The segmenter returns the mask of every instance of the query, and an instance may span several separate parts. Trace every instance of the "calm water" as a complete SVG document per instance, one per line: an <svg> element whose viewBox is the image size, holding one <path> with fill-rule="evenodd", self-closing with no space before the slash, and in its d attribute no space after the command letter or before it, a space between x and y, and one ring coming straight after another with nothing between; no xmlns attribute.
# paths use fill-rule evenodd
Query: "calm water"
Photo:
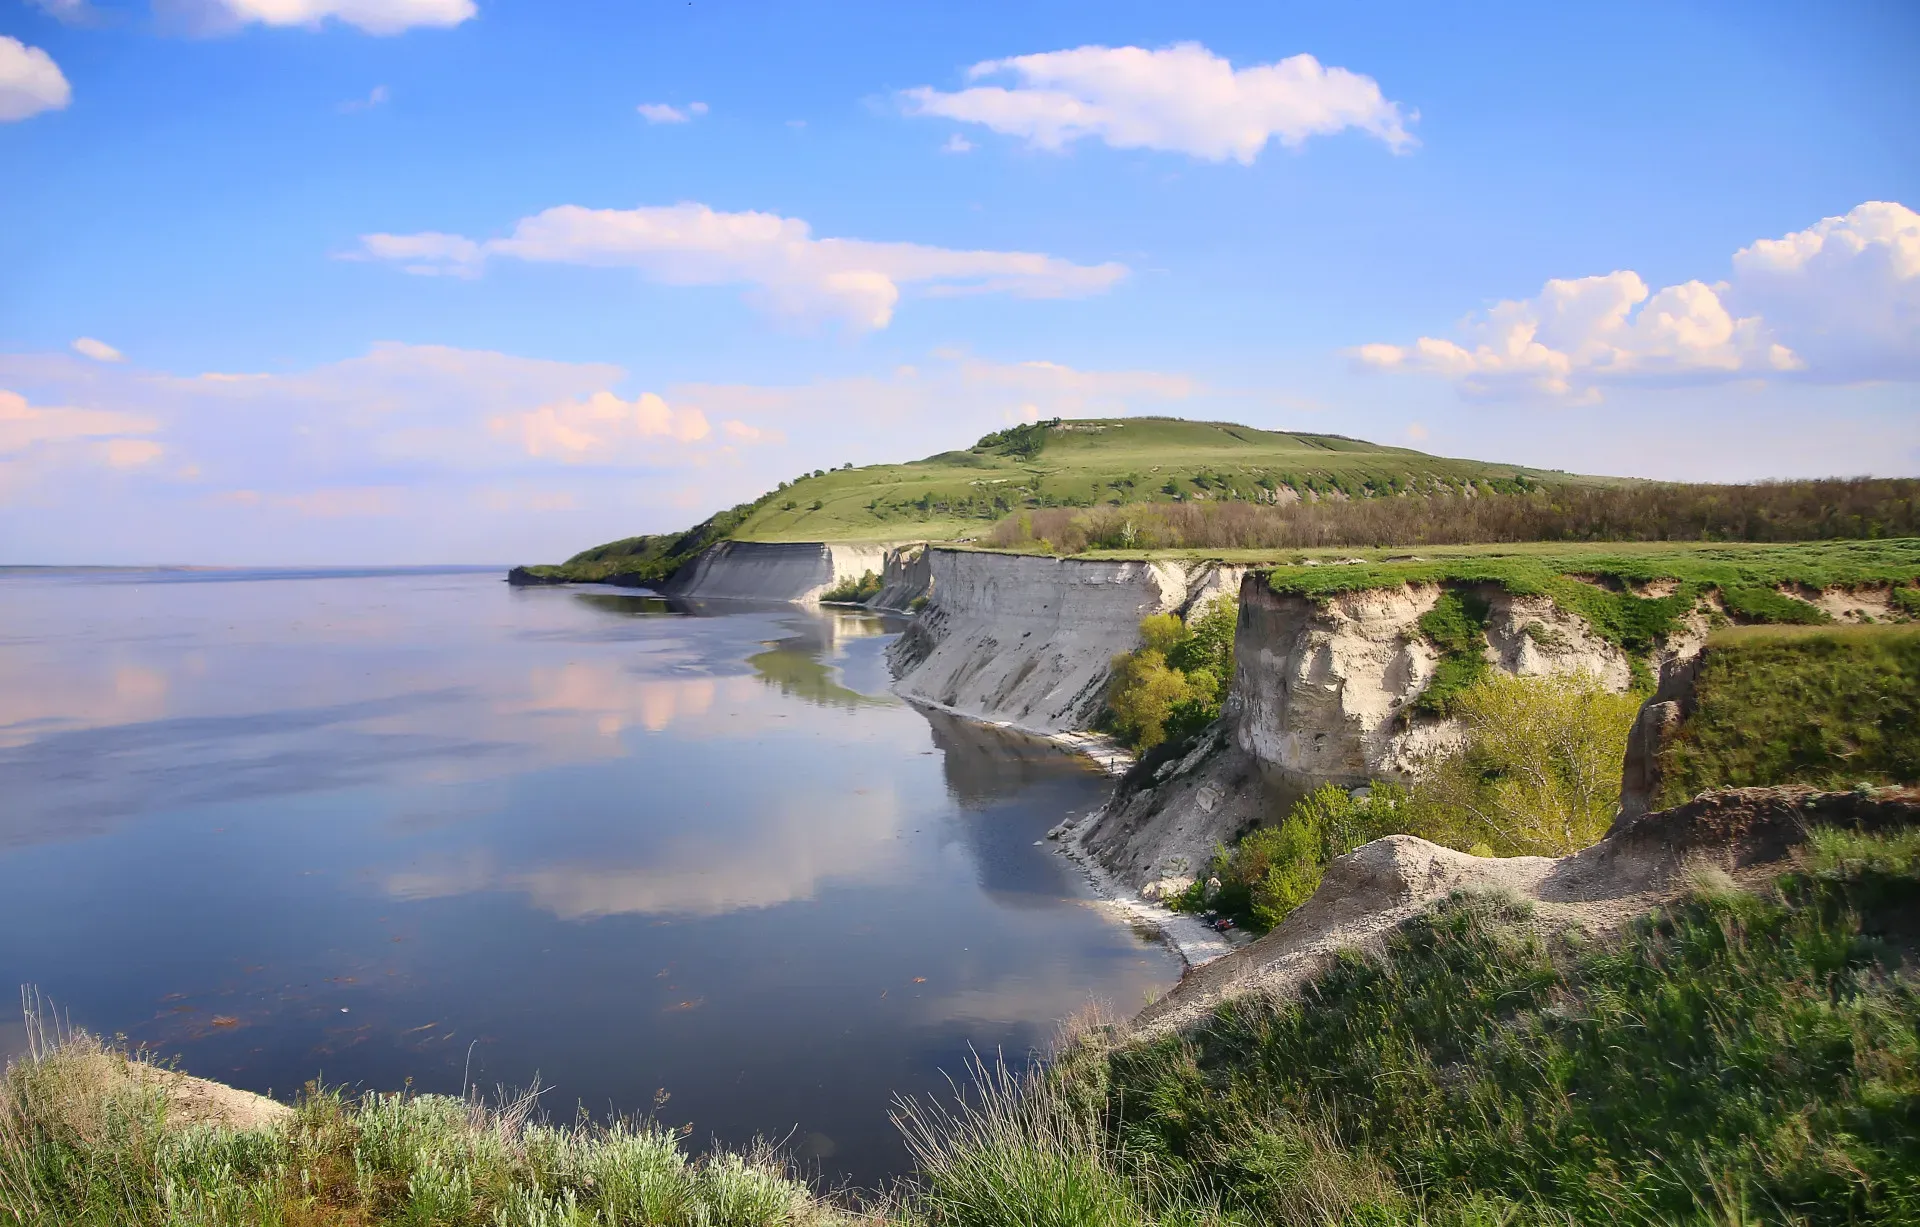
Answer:
<svg viewBox="0 0 1920 1227"><path fill-rule="evenodd" d="M1174 959L1108 916L1042 839L1050 824L1098 803L1104 782L1075 758L906 706L887 694L883 650L901 624L878 616L739 606L678 610L639 594L507 587L496 572L310 573L0 572L0 984L35 983L76 1023L158 1046L193 1072L284 1095L307 1079L458 1092L468 1065L480 1086L547 1084L550 1113L649 1111L693 1129L694 1142L780 1136L828 1176L872 1184L905 1163L885 1113L892 1094L941 1090L974 1048L1024 1053L1092 998L1129 1012L1177 976Z"/></svg>

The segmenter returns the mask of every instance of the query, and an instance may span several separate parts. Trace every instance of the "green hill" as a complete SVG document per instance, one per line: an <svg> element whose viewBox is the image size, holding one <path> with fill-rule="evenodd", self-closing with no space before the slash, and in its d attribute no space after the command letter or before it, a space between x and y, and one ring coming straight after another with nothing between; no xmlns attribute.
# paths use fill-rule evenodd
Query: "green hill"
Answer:
<svg viewBox="0 0 1920 1227"><path fill-rule="evenodd" d="M766 541L875 540L955 540L983 534L997 519L1020 509L1220 500L1267 502L1324 496L1355 498L1413 490L1436 492L1467 487L1510 493L1558 483L1606 481L1546 470L1444 458L1333 435L1267 431L1231 424L1149 417L1041 422L990 434L971 447L901 464L845 468L804 475L759 500L731 535L738 539Z"/></svg>

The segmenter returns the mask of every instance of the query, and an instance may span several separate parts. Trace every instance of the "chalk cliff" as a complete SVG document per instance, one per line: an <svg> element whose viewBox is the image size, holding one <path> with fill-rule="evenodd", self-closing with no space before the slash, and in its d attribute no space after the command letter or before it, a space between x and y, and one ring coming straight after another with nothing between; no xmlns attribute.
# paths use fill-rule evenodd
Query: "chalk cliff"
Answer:
<svg viewBox="0 0 1920 1227"><path fill-rule="evenodd" d="M821 594L848 579L858 580L866 571L881 572L887 563L888 547L880 544L784 543L724 541L708 548L665 583L661 590L669 595L694 599L745 599L810 603L818 600Z"/></svg>
<svg viewBox="0 0 1920 1227"><path fill-rule="evenodd" d="M927 605L890 652L899 694L964 715L1051 733L1089 727L1100 713L1113 656L1137 647L1140 619L1151 614L1191 611L1197 598L1218 596L1221 586L1219 565L1070 559L929 547L924 555L930 592Z"/></svg>

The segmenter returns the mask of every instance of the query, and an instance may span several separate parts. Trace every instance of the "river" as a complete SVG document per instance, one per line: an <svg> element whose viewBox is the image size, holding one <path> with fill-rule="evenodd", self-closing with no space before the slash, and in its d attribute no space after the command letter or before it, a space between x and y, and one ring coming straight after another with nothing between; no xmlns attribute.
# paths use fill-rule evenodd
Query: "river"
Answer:
<svg viewBox="0 0 1920 1227"><path fill-rule="evenodd" d="M1177 978L1178 960L1104 909L1043 835L1054 822L1097 805L1107 784L1088 764L1048 746L913 708L888 693L884 649L904 624L894 617L783 606L683 605L611 589L509 588L496 570L192 571L0 569L0 982L35 985L72 1024L151 1046L191 1072L285 1098L313 1077L352 1087L452 1092L542 1085L548 1115L647 1113L689 1129L690 1146L774 1138L826 1181L878 1186L907 1162L886 1114L894 1095L944 1094L975 1052L1023 1058L1090 1001L1126 1015ZM23 1028L0 1020L0 1050L19 1047Z"/></svg>

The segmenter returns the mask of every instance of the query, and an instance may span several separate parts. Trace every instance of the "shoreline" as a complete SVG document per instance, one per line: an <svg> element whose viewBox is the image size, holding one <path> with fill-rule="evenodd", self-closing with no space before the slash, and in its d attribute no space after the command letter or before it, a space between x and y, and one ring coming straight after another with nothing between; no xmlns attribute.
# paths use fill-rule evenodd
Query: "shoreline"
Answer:
<svg viewBox="0 0 1920 1227"><path fill-rule="evenodd" d="M1092 889L1098 902L1129 923L1153 926L1162 944L1179 956L1190 971L1240 948L1193 916L1177 913L1146 899L1118 880L1085 848L1080 837L1112 800L1108 800L1086 814L1068 816L1048 832L1059 853L1075 867ZM1110 736L1084 731L1043 731L1008 721L990 719L929 700L900 695L910 706L934 710L979 725L1016 733L1049 743L1093 762L1111 781L1125 774L1138 760Z"/></svg>

